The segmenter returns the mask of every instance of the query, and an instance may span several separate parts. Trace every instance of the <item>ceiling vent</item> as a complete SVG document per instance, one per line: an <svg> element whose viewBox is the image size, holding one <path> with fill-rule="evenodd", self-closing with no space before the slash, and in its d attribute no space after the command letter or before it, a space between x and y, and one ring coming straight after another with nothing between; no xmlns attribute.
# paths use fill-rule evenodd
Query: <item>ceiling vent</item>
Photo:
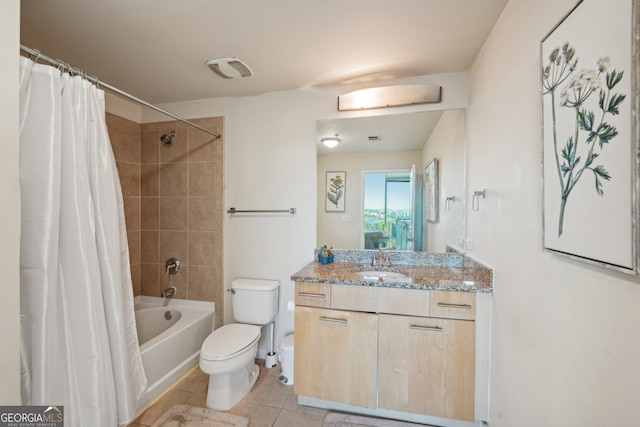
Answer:
<svg viewBox="0 0 640 427"><path fill-rule="evenodd" d="M249 67L244 62L237 58L233 57L231 58L215 59L206 61L206 65L215 73L221 77L227 79L248 77L253 75L253 73Z"/></svg>

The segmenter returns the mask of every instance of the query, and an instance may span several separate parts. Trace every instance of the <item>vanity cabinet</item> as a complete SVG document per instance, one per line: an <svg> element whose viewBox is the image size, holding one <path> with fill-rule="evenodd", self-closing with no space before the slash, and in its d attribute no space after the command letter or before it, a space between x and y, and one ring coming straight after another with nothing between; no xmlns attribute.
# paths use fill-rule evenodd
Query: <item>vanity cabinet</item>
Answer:
<svg viewBox="0 0 640 427"><path fill-rule="evenodd" d="M296 282L294 369L294 392L300 395L360 407L468 421L474 421L475 365L476 357L475 334L475 294L467 292L437 291L384 287L337 285Z"/></svg>
<svg viewBox="0 0 640 427"><path fill-rule="evenodd" d="M380 314L379 319L379 408L468 421L472 421L474 417L475 343L475 326L473 321L423 317L414 317Z"/></svg>
<svg viewBox="0 0 640 427"><path fill-rule="evenodd" d="M309 307L296 307L295 315L294 378L294 389L297 394L368 408L376 408L376 380L378 315L367 313Z"/></svg>

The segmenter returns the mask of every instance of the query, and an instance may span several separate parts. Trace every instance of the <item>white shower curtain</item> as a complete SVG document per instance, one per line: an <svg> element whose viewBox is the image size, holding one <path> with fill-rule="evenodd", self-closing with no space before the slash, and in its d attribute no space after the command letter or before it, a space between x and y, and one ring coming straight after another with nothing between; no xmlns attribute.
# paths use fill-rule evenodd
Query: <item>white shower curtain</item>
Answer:
<svg viewBox="0 0 640 427"><path fill-rule="evenodd" d="M81 77L73 76L23 57L21 61L20 114L21 259L22 396L24 405L64 405L65 427L112 427L129 422L135 413L137 402L146 385L136 333L128 249L120 184L106 127L103 92Z"/></svg>

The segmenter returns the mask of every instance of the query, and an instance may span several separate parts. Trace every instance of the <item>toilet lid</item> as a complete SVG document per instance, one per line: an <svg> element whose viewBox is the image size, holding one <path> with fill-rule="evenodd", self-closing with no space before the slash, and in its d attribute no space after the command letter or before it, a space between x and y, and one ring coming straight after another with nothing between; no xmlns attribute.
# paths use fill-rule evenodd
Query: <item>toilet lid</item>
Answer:
<svg viewBox="0 0 640 427"><path fill-rule="evenodd" d="M253 344L256 340L260 338L261 330L259 326L246 324L235 323L224 326L213 331L205 340L201 349L201 356L209 360L220 360L225 359Z"/></svg>

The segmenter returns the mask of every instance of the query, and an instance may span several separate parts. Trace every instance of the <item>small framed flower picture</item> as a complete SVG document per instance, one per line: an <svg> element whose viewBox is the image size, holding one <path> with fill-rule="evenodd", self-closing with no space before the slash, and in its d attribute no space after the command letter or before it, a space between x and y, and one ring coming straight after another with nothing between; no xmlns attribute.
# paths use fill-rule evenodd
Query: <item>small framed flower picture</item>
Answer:
<svg viewBox="0 0 640 427"><path fill-rule="evenodd" d="M346 182L346 171L327 171L326 176L325 210L325 212L345 212Z"/></svg>
<svg viewBox="0 0 640 427"><path fill-rule="evenodd" d="M543 166L543 213L544 247L546 251L638 275L637 233L638 213L638 142L637 99L633 88L639 83L637 45L639 15L637 0L591 0L579 2L541 42L541 75Z"/></svg>
<svg viewBox="0 0 640 427"><path fill-rule="evenodd" d="M423 177L424 181L424 199L425 219L431 223L438 223L438 159L434 157L425 168Z"/></svg>

